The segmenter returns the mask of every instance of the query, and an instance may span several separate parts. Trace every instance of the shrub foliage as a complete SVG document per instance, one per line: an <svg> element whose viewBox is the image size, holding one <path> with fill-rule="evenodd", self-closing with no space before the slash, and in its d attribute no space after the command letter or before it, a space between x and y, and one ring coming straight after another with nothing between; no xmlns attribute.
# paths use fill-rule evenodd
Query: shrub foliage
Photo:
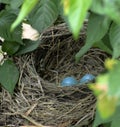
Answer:
<svg viewBox="0 0 120 127"><path fill-rule="evenodd" d="M4 58L4 53L6 52L8 56L12 56L24 54L32 51L36 49L41 42L40 40L35 41L28 39L22 39L22 23L28 23L40 33L43 32L54 23L59 16L65 20L73 34L73 36L76 40L79 36L79 33L82 27L84 20L87 19L88 23L86 43L75 56L75 61L78 62L83 54L84 54L92 47L97 47L101 49L107 53L111 55L111 59L105 60L105 65L107 72L98 76L95 84L90 84L90 89L92 89L97 98L97 108L95 120L93 126L95 127L103 123L108 123L112 127L116 127L120 124L119 120L120 108L119 104L120 92L120 85L119 87L120 79L119 77L120 73L120 62L118 59L120 55L120 0L60 0L18 0L20 1L14 0L0 0L0 37L4 38L1 49L0 54L1 59L0 72L0 84L12 94L14 90L16 84L19 78L19 72L17 68L13 62L12 57Z"/></svg>

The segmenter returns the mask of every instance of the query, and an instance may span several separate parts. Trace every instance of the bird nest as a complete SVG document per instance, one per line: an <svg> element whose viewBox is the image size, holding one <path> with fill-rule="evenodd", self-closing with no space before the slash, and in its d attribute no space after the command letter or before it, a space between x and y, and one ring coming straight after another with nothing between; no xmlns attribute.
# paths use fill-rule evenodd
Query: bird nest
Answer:
<svg viewBox="0 0 120 127"><path fill-rule="evenodd" d="M107 58L107 55L99 49L95 48L90 49L85 55L81 58L79 63L75 63L75 55L80 49L84 45L86 28L85 26L81 32L80 37L76 42L73 38L71 34L64 23L59 25L51 27L43 33L41 37L43 42L36 51L30 54L14 58L16 64L19 68L20 72L20 76L18 84L16 87L14 95L11 97L7 91L3 89L0 92L0 99L1 103L0 112L1 115L0 120L0 126L28 126L32 125L40 127L73 127L71 126L78 127L92 127L92 123L94 118L95 110L95 105L96 99L93 94L91 90L89 90L87 85L76 86L66 87L61 87L60 83L63 78L67 76L73 76L79 80L84 74L88 73L92 74L96 76L104 70L103 64L105 59Z"/></svg>

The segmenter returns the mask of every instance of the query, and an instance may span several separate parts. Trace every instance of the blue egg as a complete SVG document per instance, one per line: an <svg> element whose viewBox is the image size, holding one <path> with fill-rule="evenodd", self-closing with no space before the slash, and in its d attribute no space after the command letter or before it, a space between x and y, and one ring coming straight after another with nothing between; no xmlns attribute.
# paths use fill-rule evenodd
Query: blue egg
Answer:
<svg viewBox="0 0 120 127"><path fill-rule="evenodd" d="M73 77L67 77L63 79L61 83L61 86L73 86L78 84L78 81Z"/></svg>
<svg viewBox="0 0 120 127"><path fill-rule="evenodd" d="M85 75L81 78L79 83L80 85L91 82L92 81L95 79L95 76L91 74L87 74Z"/></svg>

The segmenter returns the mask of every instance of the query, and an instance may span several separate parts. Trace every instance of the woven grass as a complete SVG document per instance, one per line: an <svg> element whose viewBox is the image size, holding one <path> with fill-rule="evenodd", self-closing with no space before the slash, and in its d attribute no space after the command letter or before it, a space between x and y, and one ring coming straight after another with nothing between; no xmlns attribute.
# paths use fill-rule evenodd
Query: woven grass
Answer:
<svg viewBox="0 0 120 127"><path fill-rule="evenodd" d="M67 87L61 87L60 83L63 78L67 76L73 76L79 80L85 73L90 73L96 76L104 70L104 66L103 65L104 61L108 56L103 52L99 49L95 48L90 49L87 53L83 56L78 64L76 64L74 59L75 55L83 45L85 40L85 34L86 28L85 26L81 32L80 37L78 41L74 41L71 34L64 23L50 28L42 34L41 38L43 42L40 46L35 52L18 57L14 58L17 66L19 67L20 72L20 76L18 84L16 87L14 95L11 97L7 91L1 88L0 95L0 99L1 103L0 108L0 126L16 126L14 127L21 126L29 126L31 125L41 127L85 127L92 127L92 123L94 118L96 105L96 99L93 94L91 90L89 90L87 84L81 86Z"/></svg>

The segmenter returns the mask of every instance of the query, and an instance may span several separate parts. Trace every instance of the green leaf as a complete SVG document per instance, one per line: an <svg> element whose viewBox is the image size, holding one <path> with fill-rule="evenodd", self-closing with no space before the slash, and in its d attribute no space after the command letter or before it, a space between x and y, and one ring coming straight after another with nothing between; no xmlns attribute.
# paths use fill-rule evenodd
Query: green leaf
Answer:
<svg viewBox="0 0 120 127"><path fill-rule="evenodd" d="M92 5L90 9L92 12L103 15L105 13L104 10L103 1L101 0L93 0Z"/></svg>
<svg viewBox="0 0 120 127"><path fill-rule="evenodd" d="M118 0L93 0L92 6L91 7L91 11L92 11L98 14L104 15L108 17L112 20L119 24L120 24L120 10L119 12L120 6L120 1Z"/></svg>
<svg viewBox="0 0 120 127"><path fill-rule="evenodd" d="M108 93L111 97L112 96L120 97L120 61L117 61L117 64L116 62L114 66L109 73L109 81L108 86L109 90Z"/></svg>
<svg viewBox="0 0 120 127"><path fill-rule="evenodd" d="M0 36L6 40L13 41L15 41L21 44L22 44L22 38L21 40L22 32L22 26L20 25L16 28L14 32L11 33L10 31L10 27L12 23L15 19L17 16L13 11L14 10L9 11L11 10L7 11L6 10L1 12L0 13Z"/></svg>
<svg viewBox="0 0 120 127"><path fill-rule="evenodd" d="M102 40L107 47L111 50L112 50L112 47L110 42L109 33L107 33L103 38ZM110 28L110 27L109 26L109 28Z"/></svg>
<svg viewBox="0 0 120 127"><path fill-rule="evenodd" d="M10 0L10 5L12 9L16 9L20 7L22 5L23 1L24 0Z"/></svg>
<svg viewBox="0 0 120 127"><path fill-rule="evenodd" d="M8 55L12 55L16 53L18 50L20 46L21 45L16 42L12 41L13 42L7 41L5 40L2 44L2 49L5 53L6 51Z"/></svg>
<svg viewBox="0 0 120 127"><path fill-rule="evenodd" d="M111 127L118 127L119 124L120 126L120 117L118 118L113 120L111 124ZM119 113L120 113L120 112L119 111Z"/></svg>
<svg viewBox="0 0 120 127"><path fill-rule="evenodd" d="M40 45L41 41L39 40L35 41L29 40L22 40L24 41L24 45L21 45L20 49L19 50L16 54L17 55L25 54L26 53L30 52L34 50Z"/></svg>
<svg viewBox="0 0 120 127"><path fill-rule="evenodd" d="M70 26L73 34L76 40L79 36L79 33L81 28L82 28L84 20L85 20L87 13L88 10L92 2L92 0L71 0L68 2L69 6L68 4L69 8L67 9L69 9L67 14Z"/></svg>
<svg viewBox="0 0 120 127"><path fill-rule="evenodd" d="M103 124L104 127L111 127L111 123L112 122Z"/></svg>
<svg viewBox="0 0 120 127"><path fill-rule="evenodd" d="M91 48L94 43L87 43L78 51L80 52L76 52L78 53L75 55L75 61L78 63L81 57Z"/></svg>
<svg viewBox="0 0 120 127"><path fill-rule="evenodd" d="M0 3L9 4L10 2L10 0L0 0Z"/></svg>
<svg viewBox="0 0 120 127"><path fill-rule="evenodd" d="M6 60L3 64L4 65L0 65L0 82L3 87L8 91L11 93L9 94L13 94L14 89L19 77L19 72L17 68L14 63L10 60Z"/></svg>
<svg viewBox="0 0 120 127"><path fill-rule="evenodd" d="M93 127L97 127L101 124L103 124L111 122L112 119L111 118L105 119L101 118L100 114L99 113L98 109L97 108L95 115L95 119L93 125Z"/></svg>
<svg viewBox="0 0 120 127"><path fill-rule="evenodd" d="M24 2L22 6L21 10L17 18L13 23L11 27L11 31L13 31L22 21L32 10L36 5L39 1L40 0L24 0Z"/></svg>
<svg viewBox="0 0 120 127"><path fill-rule="evenodd" d="M117 103L116 98L109 97L106 95L100 95L98 98L97 103L97 107L102 118L105 119L106 119L113 115L116 109L116 107Z"/></svg>
<svg viewBox="0 0 120 127"><path fill-rule="evenodd" d="M113 49L113 58L118 58L120 55L120 25L118 25L114 23L112 23L109 34L110 40L111 45Z"/></svg>
<svg viewBox="0 0 120 127"><path fill-rule="evenodd" d="M108 30L110 23L109 19L108 21L104 16L97 15L95 14L91 14L90 17L88 24L87 32L87 36L86 43L80 50L76 55L75 58L76 56L76 62L77 62L79 61L81 56L85 54L93 45L94 43L99 41L104 37Z"/></svg>
<svg viewBox="0 0 120 127"><path fill-rule="evenodd" d="M104 6L104 10L106 15L108 16L114 21L119 24L120 24L120 10L119 12L120 6L120 1L118 0L104 0L104 4L103 2Z"/></svg>
<svg viewBox="0 0 120 127"><path fill-rule="evenodd" d="M90 16L90 18L88 24L87 36L86 43L90 43L99 41L100 40L104 37L107 32L109 28L110 22L110 20L103 16L97 15L92 13Z"/></svg>
<svg viewBox="0 0 120 127"><path fill-rule="evenodd" d="M119 124L120 126L120 104L116 109L116 111L113 116L112 118L114 118L112 120L111 127L118 127Z"/></svg>
<svg viewBox="0 0 120 127"><path fill-rule="evenodd" d="M93 127L98 127L98 125L102 124L111 123L112 121L116 122L114 121L118 122L115 120L120 119L120 107L119 105L116 109L115 113L110 117L106 119L103 119L100 115L98 109L96 110L95 119L93 125ZM112 127L114 127L113 125ZM113 122L113 124L114 124L114 123ZM118 125L119 125L119 124L118 123ZM109 127L109 126L108 125L108 127ZM110 127L111 127L111 126L110 125Z"/></svg>
<svg viewBox="0 0 120 127"><path fill-rule="evenodd" d="M105 42L101 40L101 41L95 43L94 46L95 47L97 47L101 49L107 53L111 55L112 55L112 50L107 46Z"/></svg>
<svg viewBox="0 0 120 127"><path fill-rule="evenodd" d="M34 9L29 16L29 20L31 25L32 23L32 27L36 29L40 32L42 32L47 28L52 25L57 18L58 17L59 7L59 0L41 0L36 7L35 9L34 7Z"/></svg>

